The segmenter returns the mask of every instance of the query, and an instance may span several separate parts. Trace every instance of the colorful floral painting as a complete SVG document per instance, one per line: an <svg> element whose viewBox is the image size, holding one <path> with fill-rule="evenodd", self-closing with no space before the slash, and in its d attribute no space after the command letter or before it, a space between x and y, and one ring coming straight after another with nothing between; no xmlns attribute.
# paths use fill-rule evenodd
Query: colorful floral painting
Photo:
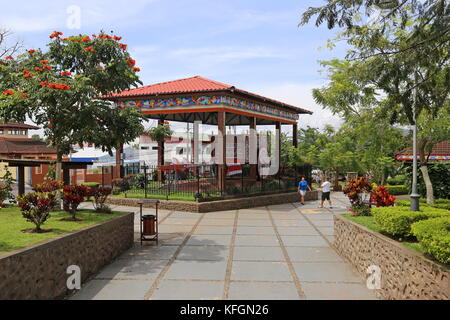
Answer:
<svg viewBox="0 0 450 320"><path fill-rule="evenodd" d="M124 101L116 102L116 107L123 107L128 106L137 107L144 111L159 108L164 108L199 105L218 105L223 104L253 111L293 120L298 120L298 114L281 110L246 100L227 96L201 96L199 97L179 97L163 99L128 100Z"/></svg>

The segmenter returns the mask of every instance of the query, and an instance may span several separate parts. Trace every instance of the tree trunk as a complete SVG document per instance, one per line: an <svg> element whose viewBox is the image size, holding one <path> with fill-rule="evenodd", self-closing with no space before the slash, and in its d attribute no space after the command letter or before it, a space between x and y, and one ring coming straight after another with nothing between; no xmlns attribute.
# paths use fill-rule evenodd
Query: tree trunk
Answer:
<svg viewBox="0 0 450 320"><path fill-rule="evenodd" d="M55 180L58 181L62 181L62 177L61 173L62 169L62 156L63 156L62 152L58 151L57 152L57 159L55 171ZM56 199L55 199L58 204L57 206L60 210L63 206L62 195L59 189L56 193Z"/></svg>
<svg viewBox="0 0 450 320"><path fill-rule="evenodd" d="M420 169L422 173L422 176L424 180L426 188L426 200L427 204L433 204L434 202L434 197L433 186L431 180L429 176L428 169L427 165L422 165L421 164Z"/></svg>

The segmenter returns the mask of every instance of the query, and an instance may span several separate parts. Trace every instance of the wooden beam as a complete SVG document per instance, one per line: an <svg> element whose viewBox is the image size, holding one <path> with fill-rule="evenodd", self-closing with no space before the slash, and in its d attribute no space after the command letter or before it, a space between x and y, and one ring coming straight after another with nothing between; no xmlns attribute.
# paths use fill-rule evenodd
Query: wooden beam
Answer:
<svg viewBox="0 0 450 320"><path fill-rule="evenodd" d="M24 166L22 165L23 166L18 166L18 195L23 195L25 192L25 177Z"/></svg>
<svg viewBox="0 0 450 320"><path fill-rule="evenodd" d="M292 126L293 136L293 145L296 149L298 146L298 128L297 124L293 124Z"/></svg>

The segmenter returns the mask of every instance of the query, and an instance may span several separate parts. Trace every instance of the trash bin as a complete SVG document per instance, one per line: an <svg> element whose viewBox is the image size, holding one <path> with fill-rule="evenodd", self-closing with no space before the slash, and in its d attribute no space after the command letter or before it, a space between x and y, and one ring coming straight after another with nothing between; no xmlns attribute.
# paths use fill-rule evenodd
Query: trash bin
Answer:
<svg viewBox="0 0 450 320"><path fill-rule="evenodd" d="M154 215L144 215L142 216L143 222L143 235L146 236L151 236L156 234L156 230L155 226L156 220L156 216Z"/></svg>

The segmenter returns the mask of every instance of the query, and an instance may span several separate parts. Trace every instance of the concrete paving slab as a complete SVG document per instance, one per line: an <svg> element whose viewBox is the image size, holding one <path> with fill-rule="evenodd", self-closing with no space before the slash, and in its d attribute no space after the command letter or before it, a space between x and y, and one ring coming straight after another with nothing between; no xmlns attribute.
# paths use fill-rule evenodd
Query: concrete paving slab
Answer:
<svg viewBox="0 0 450 320"><path fill-rule="evenodd" d="M150 298L150 300L217 300L222 298L223 292L224 282L198 281L186 281L164 280L160 282Z"/></svg>
<svg viewBox="0 0 450 320"><path fill-rule="evenodd" d="M334 225L334 221L332 220L311 220L311 223L315 225L317 227L333 227Z"/></svg>
<svg viewBox="0 0 450 320"><path fill-rule="evenodd" d="M204 225L211 226L233 226L234 224L234 219L230 219L208 218L203 218L201 222L200 221L199 226L206 226Z"/></svg>
<svg viewBox="0 0 450 320"><path fill-rule="evenodd" d="M341 262L345 261L332 249L327 247L285 247L292 262L310 262L314 261L319 262Z"/></svg>
<svg viewBox="0 0 450 320"><path fill-rule="evenodd" d="M334 235L334 227L318 227L318 229L322 234L326 236L330 236Z"/></svg>
<svg viewBox="0 0 450 320"><path fill-rule="evenodd" d="M248 247L240 246L234 248L233 259L234 261L243 260L266 261L285 261L281 247Z"/></svg>
<svg viewBox="0 0 450 320"><path fill-rule="evenodd" d="M70 300L143 300L146 292L150 287L153 281L154 280L99 280L95 279L90 281L85 285L82 288L79 292L70 298Z"/></svg>
<svg viewBox="0 0 450 320"><path fill-rule="evenodd" d="M178 247L174 246L161 245L155 246L144 246L136 245L127 251L118 258L122 260L125 259L133 259L156 260L167 260L173 257L174 254Z"/></svg>
<svg viewBox="0 0 450 320"><path fill-rule="evenodd" d="M240 226L262 226L271 227L272 225L272 221L271 223L270 219L247 219L240 218L238 221L237 225Z"/></svg>
<svg viewBox="0 0 450 320"><path fill-rule="evenodd" d="M313 236L317 236L321 235L312 227L310 226L306 226L304 227L277 227L277 230L280 235L289 235L296 236L294 235L303 236L309 236L307 235Z"/></svg>
<svg viewBox="0 0 450 320"><path fill-rule="evenodd" d="M238 226L237 229L236 233L239 234L244 234L263 235L270 235L274 234L274 230L273 227L262 227L242 226Z"/></svg>
<svg viewBox="0 0 450 320"><path fill-rule="evenodd" d="M160 244L165 245L180 245L185 239L187 235L187 233L167 233L163 234L160 234L159 236L159 240ZM143 246L147 246L147 243L146 245L145 242Z"/></svg>
<svg viewBox="0 0 450 320"><path fill-rule="evenodd" d="M175 279L198 280L224 280L226 273L227 261L193 261L175 260L169 269L164 278L165 279Z"/></svg>
<svg viewBox="0 0 450 320"><path fill-rule="evenodd" d="M192 235L186 244L188 246L221 246L228 246L230 245L232 236L230 235Z"/></svg>
<svg viewBox="0 0 450 320"><path fill-rule="evenodd" d="M172 233L170 234L177 233L187 233L191 231L193 226L194 225L172 225L160 224L158 227L159 233Z"/></svg>
<svg viewBox="0 0 450 320"><path fill-rule="evenodd" d="M266 246L264 247L273 246L277 247L279 246L279 242L277 237L273 235L236 235L235 242L234 246Z"/></svg>
<svg viewBox="0 0 450 320"><path fill-rule="evenodd" d="M283 219L281 220L274 220L276 226L279 227L311 227L311 225L308 221L304 220L295 220Z"/></svg>
<svg viewBox="0 0 450 320"><path fill-rule="evenodd" d="M194 230L193 234L197 235L200 234L213 234L211 235L218 234L223 234L227 235L230 234L230 236L233 232L233 227L231 226L199 226Z"/></svg>
<svg viewBox="0 0 450 320"><path fill-rule="evenodd" d="M114 262L105 268L99 273L94 277L97 279L104 279L102 278L111 279L115 278L132 279L151 279L156 278L168 262L168 260L153 260L131 259L121 260L119 259Z"/></svg>
<svg viewBox="0 0 450 320"><path fill-rule="evenodd" d="M192 226L199 220L195 218L175 218L169 217L162 222L162 224L160 222L160 225L185 225L183 226L189 225L187 226Z"/></svg>
<svg viewBox="0 0 450 320"><path fill-rule="evenodd" d="M228 257L229 252L229 248L225 246L184 246L176 258L178 260L199 260L220 261L225 261Z"/></svg>
<svg viewBox="0 0 450 320"><path fill-rule="evenodd" d="M299 299L299 295L293 282L241 282L231 281L229 291L228 299L233 300L295 300Z"/></svg>
<svg viewBox="0 0 450 320"><path fill-rule="evenodd" d="M375 291L367 289L365 285L357 283L302 283L302 288L305 294L307 299L312 300L376 300Z"/></svg>
<svg viewBox="0 0 450 320"><path fill-rule="evenodd" d="M283 244L287 247L293 246L312 247L327 247L329 246L327 242L320 236L297 236L285 235L281 235L281 240L282 238Z"/></svg>
<svg viewBox="0 0 450 320"><path fill-rule="evenodd" d="M356 274L353 271L349 265L345 263L340 263L336 262L330 263L302 263L294 262L293 265L296 273L300 281L307 281L330 282L347 282L362 283L362 279Z"/></svg>
<svg viewBox="0 0 450 320"><path fill-rule="evenodd" d="M272 281L294 281L290 273L286 262L254 262L234 261L232 267L231 281L232 280L263 281L271 280Z"/></svg>

